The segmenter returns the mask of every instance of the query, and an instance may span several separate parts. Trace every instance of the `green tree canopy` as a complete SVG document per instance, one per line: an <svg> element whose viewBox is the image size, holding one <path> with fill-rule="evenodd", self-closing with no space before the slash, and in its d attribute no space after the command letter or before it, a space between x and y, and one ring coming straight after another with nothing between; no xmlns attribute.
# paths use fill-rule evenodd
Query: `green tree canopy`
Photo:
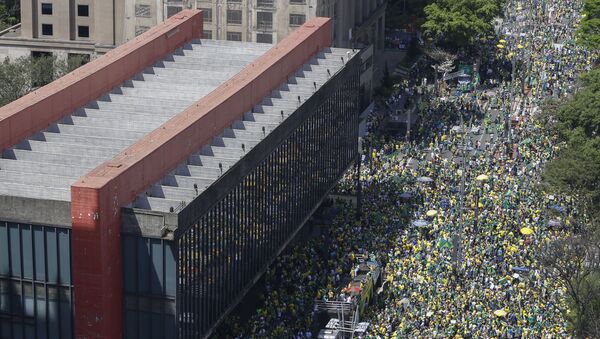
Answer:
<svg viewBox="0 0 600 339"><path fill-rule="evenodd" d="M591 50L596 50L600 49L600 0L584 0L583 16L580 23L577 33L578 43L583 46Z"/></svg>
<svg viewBox="0 0 600 339"><path fill-rule="evenodd" d="M422 27L424 34L428 37L440 42L442 46L459 48L471 43L475 42L478 37L487 35L493 33L493 19L501 15L502 12L499 0L436 0L424 8L426 20Z"/></svg>
<svg viewBox="0 0 600 339"><path fill-rule="evenodd" d="M37 58L29 57L24 57L13 60L6 59L0 63L0 106L5 105L17 99L38 87L45 85L75 69L88 61L89 58L82 56L74 56L66 60L57 58L52 56L45 56Z"/></svg>
<svg viewBox="0 0 600 339"><path fill-rule="evenodd" d="M589 213L599 215L598 206L600 206L600 69L595 69L581 77L581 90L575 94L573 98L557 109L552 115L556 121L554 127L560 139L566 143L566 147L559 153L557 159L549 163L544 173L544 178L546 182L556 189L580 196L583 204Z"/></svg>
<svg viewBox="0 0 600 339"><path fill-rule="evenodd" d="M14 4L13 3L12 7L9 0L7 4L0 4L0 31L10 27L18 23L19 21L18 9L18 5Z"/></svg>

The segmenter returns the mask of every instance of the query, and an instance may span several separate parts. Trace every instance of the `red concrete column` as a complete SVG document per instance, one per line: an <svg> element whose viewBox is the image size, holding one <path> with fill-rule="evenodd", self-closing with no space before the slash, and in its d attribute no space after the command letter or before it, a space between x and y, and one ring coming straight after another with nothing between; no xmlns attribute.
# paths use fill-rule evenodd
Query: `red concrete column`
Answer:
<svg viewBox="0 0 600 339"><path fill-rule="evenodd" d="M76 338L122 338L122 281L120 208L111 204L107 194L108 189L100 189L81 187L72 187L72 263L73 281L75 288L75 332Z"/></svg>

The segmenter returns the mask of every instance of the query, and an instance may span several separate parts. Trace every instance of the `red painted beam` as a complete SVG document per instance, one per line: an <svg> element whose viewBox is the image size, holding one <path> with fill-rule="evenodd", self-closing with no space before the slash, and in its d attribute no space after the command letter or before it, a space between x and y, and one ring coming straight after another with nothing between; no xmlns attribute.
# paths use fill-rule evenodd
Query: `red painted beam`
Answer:
<svg viewBox="0 0 600 339"><path fill-rule="evenodd" d="M72 185L73 261L73 270L75 277L75 288L76 332L78 337L92 337L117 338L121 336L122 318L122 288L120 231L121 223L121 208L133 201L137 195L161 178L249 110L283 82L293 73L323 48L331 45L332 23L329 18L315 18L310 20L221 86L147 135L112 159L93 170Z"/></svg>
<svg viewBox="0 0 600 339"><path fill-rule="evenodd" d="M41 130L84 105L90 101L109 91L115 86L130 78L186 42L194 38L200 38L202 33L202 15L200 11L192 10L187 10L179 13L163 23L83 66L49 84L38 89L0 108L0 151L11 146Z"/></svg>
<svg viewBox="0 0 600 339"><path fill-rule="evenodd" d="M123 303L122 288L123 280L122 276L120 202L113 199L119 186L105 185L99 189L92 187L93 180L81 179L82 185L75 185L72 189L72 256L74 292L75 330L75 338L122 338L122 308ZM203 24L201 11L190 10L181 12L132 41L121 46L95 61L75 83L56 91L51 98L68 98L72 101L43 118L49 123L65 112L69 113L78 107L111 89L164 57L191 40L197 38L201 38ZM28 134L39 129L42 122L14 134L5 144L10 144ZM36 120L41 113L35 110ZM17 117L22 114L12 114Z"/></svg>

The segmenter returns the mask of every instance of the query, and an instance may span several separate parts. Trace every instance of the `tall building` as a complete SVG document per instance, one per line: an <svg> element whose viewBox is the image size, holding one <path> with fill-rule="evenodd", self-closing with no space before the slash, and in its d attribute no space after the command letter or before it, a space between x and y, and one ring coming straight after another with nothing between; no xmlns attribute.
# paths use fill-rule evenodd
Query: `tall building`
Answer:
<svg viewBox="0 0 600 339"><path fill-rule="evenodd" d="M333 18L334 27L333 46L347 48L374 45L376 50L383 48L386 0L158 0L21 0L21 23L0 33L0 59L32 55L46 55L50 53L60 58L82 54L94 56L101 54L139 35L183 9L196 8L204 10L205 27L204 37L210 39L250 42L277 43L307 20L316 16Z"/></svg>
<svg viewBox="0 0 600 339"><path fill-rule="evenodd" d="M334 46L349 48L355 46L360 47L374 43L376 49L383 49L386 1L382 0L188 0L188 6L194 6L204 11L205 30L204 37L223 40L265 42L271 43L279 41L308 19L316 16L333 18L334 26Z"/></svg>
<svg viewBox="0 0 600 339"><path fill-rule="evenodd" d="M185 10L60 79L0 108L0 338L200 338L208 335L241 298L294 237L339 179L358 160L358 129L361 52L332 47L332 19L311 18L277 45L201 39L203 28L201 11Z"/></svg>

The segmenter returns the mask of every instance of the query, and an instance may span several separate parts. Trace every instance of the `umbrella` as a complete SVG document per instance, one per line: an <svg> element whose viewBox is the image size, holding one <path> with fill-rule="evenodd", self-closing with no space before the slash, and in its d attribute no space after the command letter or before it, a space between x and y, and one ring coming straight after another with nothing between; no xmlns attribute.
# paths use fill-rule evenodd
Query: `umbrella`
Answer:
<svg viewBox="0 0 600 339"><path fill-rule="evenodd" d="M504 44L507 42L505 39L501 39L500 38L499 43Z"/></svg>
<svg viewBox="0 0 600 339"><path fill-rule="evenodd" d="M520 229L520 232L524 235L530 235L534 233L533 229L532 229L528 227L524 227Z"/></svg>
<svg viewBox="0 0 600 339"><path fill-rule="evenodd" d="M493 312L495 316L499 317L503 317L507 315L507 312L505 310L501 309L497 310Z"/></svg>
<svg viewBox="0 0 600 339"><path fill-rule="evenodd" d="M436 215L437 215L438 212L435 210L430 210L426 212L426 214L428 217L432 217Z"/></svg>
<svg viewBox="0 0 600 339"><path fill-rule="evenodd" d="M498 43L497 48L502 49L504 48L504 45L500 44L499 45Z"/></svg>
<svg viewBox="0 0 600 339"><path fill-rule="evenodd" d="M561 224L562 224L560 220L551 220L548 222L548 226L555 227L561 226Z"/></svg>
<svg viewBox="0 0 600 339"><path fill-rule="evenodd" d="M478 181L485 181L489 179L489 177L487 175L483 174L482 174L476 177L477 182Z"/></svg>
<svg viewBox="0 0 600 339"><path fill-rule="evenodd" d="M549 207L551 209L556 211L560 213L564 213L564 207L563 207L559 205L553 205Z"/></svg>
<svg viewBox="0 0 600 339"><path fill-rule="evenodd" d="M424 227L430 224L428 221L424 220L416 220L411 224L416 227Z"/></svg>
<svg viewBox="0 0 600 339"><path fill-rule="evenodd" d="M415 181L423 183L433 182L433 179L429 177L427 177L423 176L425 177L420 177Z"/></svg>
<svg viewBox="0 0 600 339"><path fill-rule="evenodd" d="M524 48L524 46L520 44L519 45L518 43L517 48L520 49Z"/></svg>
<svg viewBox="0 0 600 339"><path fill-rule="evenodd" d="M408 192L405 192L399 195L399 197L403 199L408 199L412 198L413 195L412 194Z"/></svg>

